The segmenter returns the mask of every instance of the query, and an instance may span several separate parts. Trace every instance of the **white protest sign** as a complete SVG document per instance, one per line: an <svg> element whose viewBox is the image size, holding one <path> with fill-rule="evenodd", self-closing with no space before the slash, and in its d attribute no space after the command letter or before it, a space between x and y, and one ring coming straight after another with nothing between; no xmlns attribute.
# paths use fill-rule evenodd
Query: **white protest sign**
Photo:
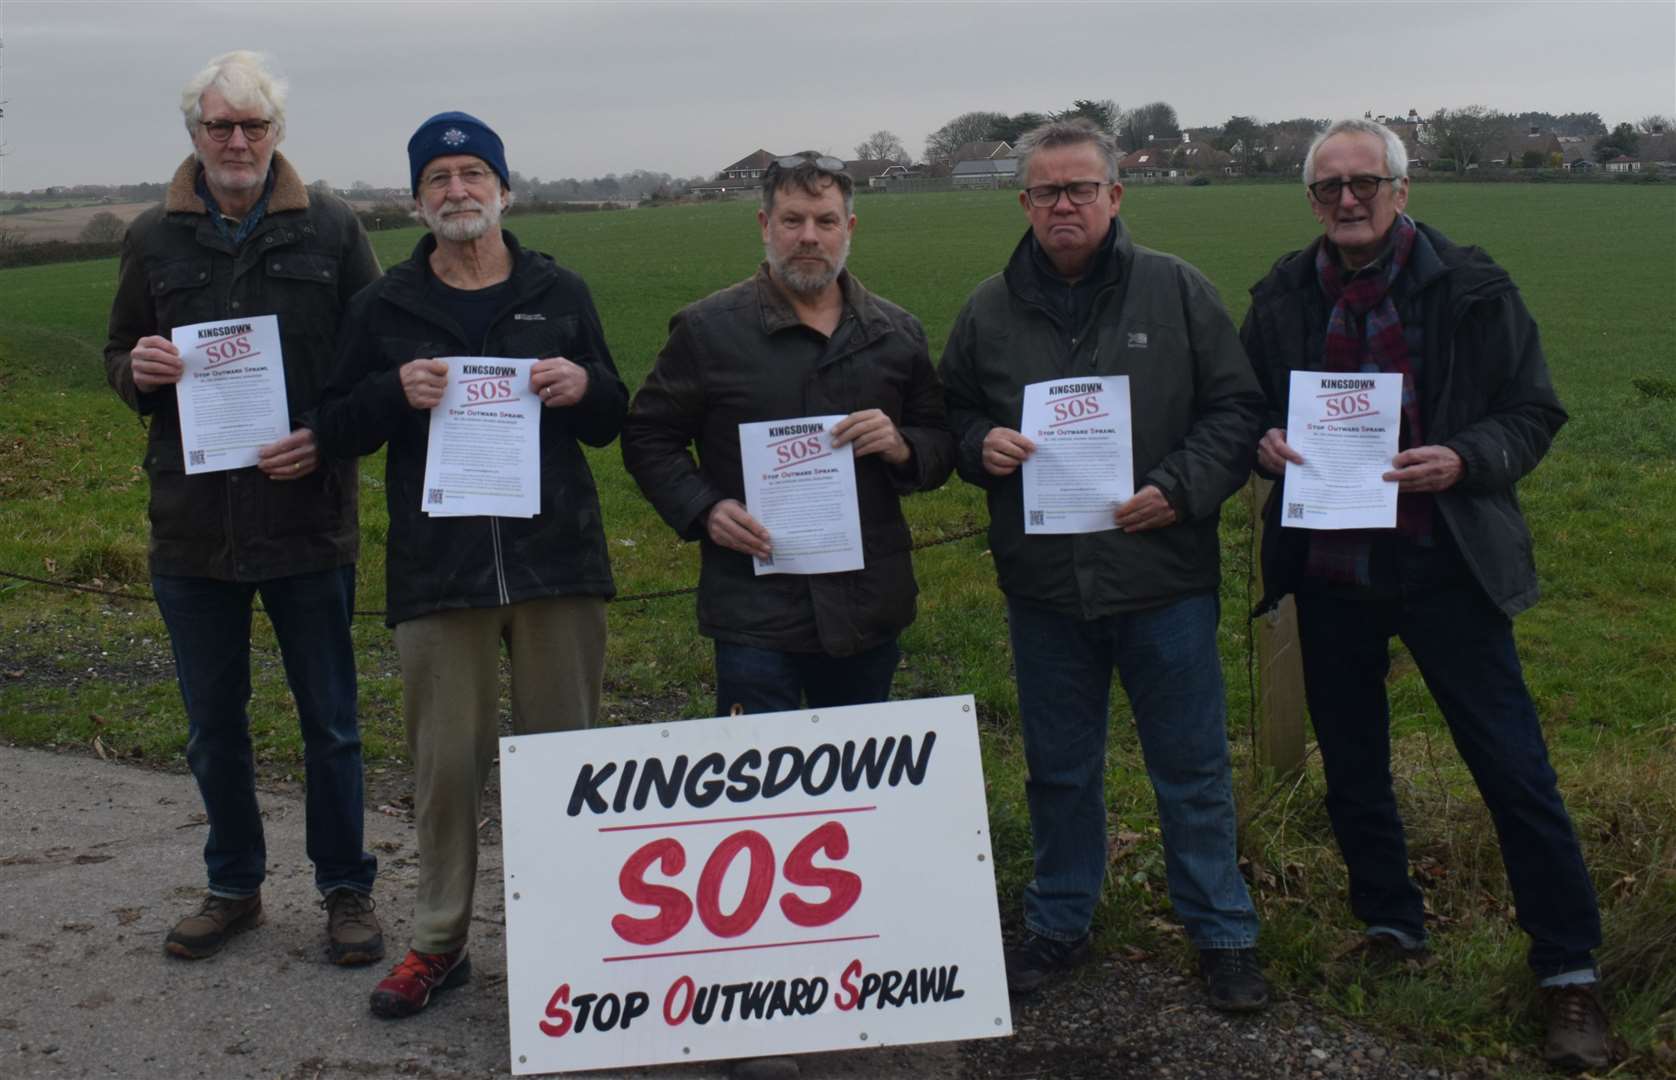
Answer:
<svg viewBox="0 0 1676 1080"><path fill-rule="evenodd" d="M1010 1035L1011 1026L973 700L968 696L503 738L501 752L511 1065L514 1074L644 1065Z"/></svg>

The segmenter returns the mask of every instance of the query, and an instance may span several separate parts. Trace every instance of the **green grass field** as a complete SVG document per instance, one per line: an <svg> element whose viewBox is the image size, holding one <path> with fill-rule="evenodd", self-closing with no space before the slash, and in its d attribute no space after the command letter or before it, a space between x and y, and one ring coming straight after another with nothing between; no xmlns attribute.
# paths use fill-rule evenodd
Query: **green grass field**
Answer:
<svg viewBox="0 0 1676 1080"><path fill-rule="evenodd" d="M1458 241L1481 244L1514 275L1540 325L1556 384L1573 417L1545 464L1520 488L1547 594L1517 625L1522 655L1607 916L1607 969L1617 1021L1638 1056L1629 1068L1654 1074L1676 1049L1676 403L1668 393L1676 376L1676 186L1436 185L1416 184L1410 211ZM1248 679L1249 511L1239 497L1225 507L1222 642L1245 825L1242 843L1265 922L1265 954L1287 989L1416 1039L1443 1063L1479 1055L1524 1070L1535 1033L1522 935L1513 924L1492 830L1424 687L1398 647L1392 683L1399 790L1446 974L1368 984L1320 977L1334 953L1356 940L1340 865L1322 811L1318 763L1279 789L1262 782L1251 764ZM0 272L0 570L146 591L143 430L105 385L100 357L116 264L107 260ZM0 667L19 674L0 676L0 737L35 745L87 745L178 763L185 730L155 609L0 579ZM727 204L510 219L525 245L550 252L590 282L621 374L633 389L650 368L675 309L750 273L761 253L751 205ZM1030 864L1022 764L1000 599L980 537L919 552L920 620L905 636L899 697L972 692L980 702L1003 909L1014 914ZM970 288L1000 267L1025 225L1011 193L862 197L851 266L867 285L918 314L938 347ZM1315 232L1302 191L1287 186L1132 187L1122 213L1137 242L1183 256L1211 277L1238 321L1250 286L1279 254L1305 244ZM607 690L615 715L649 721L710 712L709 646L695 634L690 597L613 605ZM1115 847L1099 938L1184 958L1187 949L1168 919L1162 860L1137 741L1122 703L1115 708L1108 787L1112 828L1141 838ZM679 543L639 496L613 447L593 454L621 594L686 587L696 581L696 549ZM402 754L398 672L381 622L359 624L368 757L393 764ZM300 760L289 700L265 626L258 621L259 668L253 714L264 762L283 772ZM382 607L383 465L364 466L359 607ZM907 504L922 542L985 522L980 495L957 482ZM409 229L373 237L385 265L406 257L419 233ZM116 678L76 678L87 667L127 673Z"/></svg>

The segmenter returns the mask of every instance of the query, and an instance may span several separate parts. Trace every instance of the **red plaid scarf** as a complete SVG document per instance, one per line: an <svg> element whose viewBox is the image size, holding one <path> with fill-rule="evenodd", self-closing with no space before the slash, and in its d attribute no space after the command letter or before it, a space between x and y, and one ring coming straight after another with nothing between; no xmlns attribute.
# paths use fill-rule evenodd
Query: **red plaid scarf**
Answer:
<svg viewBox="0 0 1676 1080"><path fill-rule="evenodd" d="M1317 248L1316 269L1321 291L1334 305L1329 316L1324 348L1326 371L1402 374L1401 402L1404 422L1399 437L1399 449L1424 444L1424 429L1415 379L1402 322L1389 291L1408 263L1418 229L1408 215L1399 215L1392 228L1386 264L1381 272L1354 276L1347 283L1336 256L1325 241ZM1334 582L1371 585L1371 550L1382 530L1312 531L1306 573ZM1432 532L1434 504L1430 495L1401 494L1397 503L1397 533L1415 541L1428 542Z"/></svg>

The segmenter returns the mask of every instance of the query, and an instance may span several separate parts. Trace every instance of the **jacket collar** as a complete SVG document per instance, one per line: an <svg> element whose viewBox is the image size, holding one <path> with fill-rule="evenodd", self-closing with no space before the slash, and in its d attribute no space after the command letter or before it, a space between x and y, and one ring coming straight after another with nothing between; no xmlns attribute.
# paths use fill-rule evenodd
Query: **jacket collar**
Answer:
<svg viewBox="0 0 1676 1080"><path fill-rule="evenodd" d="M1093 271L1095 289L1102 289L1122 279L1133 261L1134 245L1120 216L1113 218L1101 251L1096 253ZM1020 298L1041 303L1042 293L1039 272L1035 262L1038 245L1031 230L1027 229L1014 250L1003 273L1008 289Z"/></svg>
<svg viewBox="0 0 1676 1080"><path fill-rule="evenodd" d="M790 302L772 278L768 263L764 259L753 278L763 331L770 335L802 324ZM840 270L838 281L846 309L855 312L861 331L861 341L870 342L891 331L890 319L871 295L847 269Z"/></svg>
<svg viewBox="0 0 1676 1080"><path fill-rule="evenodd" d="M300 176L283 155L276 150L270 162L270 170L274 177L274 188L268 202L267 213L307 209L309 203L308 191ZM165 211L169 213L186 213L207 216L208 209L195 190L196 180L200 167L195 155L189 155L177 169L169 184L165 196Z"/></svg>
<svg viewBox="0 0 1676 1080"><path fill-rule="evenodd" d="M381 295L419 314L434 317L434 309L424 295L433 276L428 260L437 247L435 236L427 232L418 242L410 257L387 271L383 279ZM557 275L557 268L549 256L523 248L514 234L503 228L502 237L511 255L511 273L508 280L516 301L547 285L549 279Z"/></svg>

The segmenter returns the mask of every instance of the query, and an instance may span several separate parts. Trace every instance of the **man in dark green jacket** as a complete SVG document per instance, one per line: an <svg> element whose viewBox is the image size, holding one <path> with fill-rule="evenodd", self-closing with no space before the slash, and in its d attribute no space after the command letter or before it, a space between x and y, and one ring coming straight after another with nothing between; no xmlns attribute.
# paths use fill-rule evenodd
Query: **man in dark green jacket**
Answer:
<svg viewBox="0 0 1676 1080"><path fill-rule="evenodd" d="M1268 990L1255 956L1258 922L1237 864L1224 694L1217 646L1220 504L1246 480L1263 400L1214 287L1186 262L1134 245L1117 216L1122 194L1113 139L1084 120L1046 124L1022 140L1020 200L1031 226L1003 272L979 284L959 316L940 365L961 476L988 492L991 548L1007 605L1028 766L1027 789L1035 847L1035 875L1024 896L1027 939L1007 952L1009 986L1027 993L1088 957L1089 929L1106 868L1105 748L1114 665L1130 701L1159 808L1171 899L1198 951L1213 1005L1230 1011L1261 1008ZM1020 470L1036 447L1020 430L1025 386L1077 374L1129 377L1135 496L1113 508L1109 530L1071 535L1026 534Z"/></svg>
<svg viewBox="0 0 1676 1080"><path fill-rule="evenodd" d="M512 197L502 140L485 123L463 112L447 112L426 119L407 144L416 212L429 230L410 258L356 297L343 323L337 370L314 422L319 443L334 455L368 454L386 446L388 614L402 663L405 718L415 774L415 807L420 863L412 948L370 995L371 1011L385 1018L407 1017L427 1007L433 994L467 982L482 789L498 751L499 658L503 640L511 659L512 730L524 734L591 727L598 714L605 656L606 602L614 591L596 488L580 444L607 446L617 435L628 403L588 290L580 276L525 248L498 224ZM539 511L532 517L430 515L423 487L432 415L450 378L469 376L438 357L535 358L527 385L539 395Z"/></svg>
<svg viewBox="0 0 1676 1080"><path fill-rule="evenodd" d="M1267 505L1263 558L1267 606L1295 593L1306 695L1326 774L1328 813L1348 867L1352 910L1367 926L1362 949L1378 961L1417 957L1426 951L1423 895L1409 876L1404 831L1391 785L1387 680L1390 636L1402 638L1435 699L1495 821L1520 925L1532 938L1528 959L1543 988L1549 1061L1568 1069L1608 1065L1607 1023L1595 986L1600 923L1593 886L1562 799L1515 649L1511 618L1535 602L1538 592L1530 535L1519 510L1514 485L1539 463L1566 417L1549 380L1536 326L1509 276L1479 249L1459 247L1404 213L1408 199L1407 154L1398 136L1373 121L1347 120L1330 127L1313 143L1303 169L1308 198L1324 235L1304 250L1286 255L1254 289L1242 337L1271 407L1258 452L1260 470L1277 479L1302 456L1285 440L1292 371L1385 372L1404 376L1399 450L1383 479L1399 486L1393 529L1321 531L1281 527L1282 486L1276 486Z"/></svg>
<svg viewBox="0 0 1676 1080"><path fill-rule="evenodd" d="M916 615L911 539L899 502L902 495L939 487L952 469L952 440L944 427L942 394L919 320L865 288L843 267L855 221L850 180L839 160L792 157L770 164L759 217L767 258L754 276L687 307L672 317L668 341L634 403L622 435L625 464L657 511L683 538L702 542L698 611L700 630L716 642L718 711L760 712L885 700L898 662L897 637ZM752 558L772 554L772 537L745 505L739 424L827 415L845 416L833 429L833 442L854 445L857 498L865 565L859 570L818 574L755 574Z"/></svg>
<svg viewBox="0 0 1676 1080"><path fill-rule="evenodd" d="M276 148L285 132L284 89L252 52L234 52L215 58L184 90L183 111L195 152L177 170L162 204L137 217L125 235L104 357L109 384L150 426L145 466L150 483L150 568L154 593L169 633L189 724L188 758L210 821L205 849L209 893L198 912L179 921L164 944L171 955L197 959L218 952L228 935L261 923L266 858L249 735L249 648L252 599L259 592L279 643L305 741L308 851L327 910L330 953L337 964L370 963L382 955L382 935L369 898L377 863L363 848L363 781L351 627L358 542L356 461L322 454L301 419L317 402L331 370L334 336L349 299L380 272L364 232L350 208L335 196L312 193ZM169 332L179 326L260 315L276 315L293 432L260 449L257 467L186 474L175 386L185 371Z"/></svg>

